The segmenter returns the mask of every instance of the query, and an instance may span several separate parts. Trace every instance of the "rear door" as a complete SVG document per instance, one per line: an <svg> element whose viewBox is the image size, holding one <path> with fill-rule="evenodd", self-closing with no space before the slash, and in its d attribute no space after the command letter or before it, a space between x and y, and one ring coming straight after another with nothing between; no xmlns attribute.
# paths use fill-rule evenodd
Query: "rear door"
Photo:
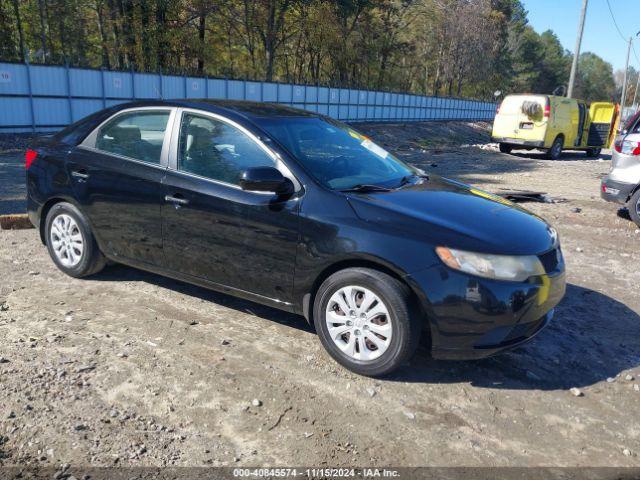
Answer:
<svg viewBox="0 0 640 480"><path fill-rule="evenodd" d="M635 116L631 117L626 123L620 135L616 138L614 147L615 151L612 157L612 168L610 174L610 178L625 183L640 183L640 111Z"/></svg>
<svg viewBox="0 0 640 480"><path fill-rule="evenodd" d="M499 112L494 121L494 137L499 137L514 140L510 143L518 143L517 140L526 141L540 141L544 140L547 124L547 118L545 115L545 108L547 104L547 100L545 96L533 95L508 95L501 104Z"/></svg>
<svg viewBox="0 0 640 480"><path fill-rule="evenodd" d="M587 146L605 148L609 146L608 144L611 133L613 120L615 115L615 105L610 103L602 102L595 102L591 104L589 112L589 132L587 140Z"/></svg>
<svg viewBox="0 0 640 480"><path fill-rule="evenodd" d="M171 149L170 168L163 183L165 200L162 210L165 254L168 268L178 272L280 302L289 302L291 297L298 231L298 215L301 190L289 198L279 198L275 194L244 191L239 186L240 175L247 167L274 166L299 186L296 180L280 159L247 130L222 116L183 108L177 115Z"/></svg>
<svg viewBox="0 0 640 480"><path fill-rule="evenodd" d="M77 147L69 155L67 165L76 198L87 215L101 248L113 256L157 266L163 265L161 222L161 206L163 200L161 182L167 170L169 141L167 130L175 113L175 108L150 107L124 110L116 114L97 128Z"/></svg>

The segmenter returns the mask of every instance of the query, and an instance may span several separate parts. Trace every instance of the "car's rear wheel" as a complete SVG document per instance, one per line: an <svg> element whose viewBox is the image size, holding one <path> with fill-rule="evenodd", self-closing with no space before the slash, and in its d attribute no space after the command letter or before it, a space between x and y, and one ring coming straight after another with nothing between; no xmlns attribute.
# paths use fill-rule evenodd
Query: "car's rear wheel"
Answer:
<svg viewBox="0 0 640 480"><path fill-rule="evenodd" d="M555 160L559 159L562 153L563 146L564 140L562 136L557 136L554 141L552 145L548 150L546 155L548 159Z"/></svg>
<svg viewBox="0 0 640 480"><path fill-rule="evenodd" d="M512 149L512 146L507 144L501 143L499 145L499 149L501 153L505 153L507 154L511 153Z"/></svg>
<svg viewBox="0 0 640 480"><path fill-rule="evenodd" d="M590 149L587 149L586 152L586 156L590 158L594 158L599 156L601 153L601 149L599 148L594 148Z"/></svg>
<svg viewBox="0 0 640 480"><path fill-rule="evenodd" d="M396 279L382 272L365 268L350 268L335 273L325 280L318 290L314 304L314 320L318 334L323 345L331 356L339 363L355 373L370 376L381 376L391 373L413 356L418 345L421 331L420 319L412 305L409 288Z"/></svg>
<svg viewBox="0 0 640 480"><path fill-rule="evenodd" d="M106 261L97 244L85 217L74 205L66 202L61 202L54 205L48 212L45 223L45 235L48 251L56 266L65 273L73 277L82 277L94 274L103 269Z"/></svg>
<svg viewBox="0 0 640 480"><path fill-rule="evenodd" d="M640 227L640 188L633 193L627 204L629 215L636 225Z"/></svg>

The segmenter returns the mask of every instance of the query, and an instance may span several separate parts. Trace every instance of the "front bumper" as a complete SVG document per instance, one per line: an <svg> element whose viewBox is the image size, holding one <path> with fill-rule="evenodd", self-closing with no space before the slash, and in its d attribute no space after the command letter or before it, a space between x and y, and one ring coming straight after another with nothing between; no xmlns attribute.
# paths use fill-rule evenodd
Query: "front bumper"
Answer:
<svg viewBox="0 0 640 480"><path fill-rule="evenodd" d="M515 147L520 146L535 148L544 148L544 141L535 141L519 139L504 137L492 137L491 140L495 143L501 143L511 145Z"/></svg>
<svg viewBox="0 0 640 480"><path fill-rule="evenodd" d="M563 263L561 269L549 275L533 277L526 282L498 281L476 277L452 270L441 264L408 276L408 280L420 298L430 323L432 347L432 357L440 359L476 359L490 356L528 341L541 331L552 318L554 308L564 296L566 285Z"/></svg>
<svg viewBox="0 0 640 480"><path fill-rule="evenodd" d="M612 180L608 176L603 178L601 185L601 196L604 200L620 204L626 204L633 191L637 185L633 184L624 183Z"/></svg>

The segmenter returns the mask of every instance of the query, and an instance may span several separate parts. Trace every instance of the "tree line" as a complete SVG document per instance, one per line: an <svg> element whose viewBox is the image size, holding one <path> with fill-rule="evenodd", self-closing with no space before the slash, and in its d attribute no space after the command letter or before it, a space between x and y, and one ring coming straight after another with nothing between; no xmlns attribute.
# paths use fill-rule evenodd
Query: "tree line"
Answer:
<svg viewBox="0 0 640 480"><path fill-rule="evenodd" d="M568 82L571 57L551 30L539 34L527 23L527 12L519 0L52 0L0 0L0 60L63 63L74 66L216 76L372 89L408 91L416 93L491 99L496 91L550 93ZM590 100L610 100L617 94L612 66L591 52L580 56L580 72L577 83L577 96Z"/></svg>

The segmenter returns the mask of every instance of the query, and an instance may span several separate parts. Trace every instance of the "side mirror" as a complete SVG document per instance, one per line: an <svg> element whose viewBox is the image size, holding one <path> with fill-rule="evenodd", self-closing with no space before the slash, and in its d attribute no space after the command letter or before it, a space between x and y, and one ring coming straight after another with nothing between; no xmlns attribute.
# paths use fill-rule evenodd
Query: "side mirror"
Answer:
<svg viewBox="0 0 640 480"><path fill-rule="evenodd" d="M273 167L252 167L244 171L241 176L240 182L240 186L243 190L261 192L272 192L282 196L290 195L294 193L294 185L288 178L284 177L280 171Z"/></svg>

